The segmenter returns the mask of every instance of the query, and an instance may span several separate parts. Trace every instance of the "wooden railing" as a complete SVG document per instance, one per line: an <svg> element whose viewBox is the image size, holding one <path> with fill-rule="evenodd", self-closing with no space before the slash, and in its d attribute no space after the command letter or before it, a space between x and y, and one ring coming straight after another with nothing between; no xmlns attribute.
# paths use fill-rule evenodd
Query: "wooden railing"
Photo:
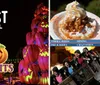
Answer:
<svg viewBox="0 0 100 85"><path fill-rule="evenodd" d="M88 64L87 64L83 67L82 67L76 71L75 71L73 75L72 73L72 75L67 77L67 78L63 80L63 82L58 85L77 85L74 81L72 77L74 77L82 84L80 85L85 85L88 81L94 77L94 74L92 70Z"/></svg>

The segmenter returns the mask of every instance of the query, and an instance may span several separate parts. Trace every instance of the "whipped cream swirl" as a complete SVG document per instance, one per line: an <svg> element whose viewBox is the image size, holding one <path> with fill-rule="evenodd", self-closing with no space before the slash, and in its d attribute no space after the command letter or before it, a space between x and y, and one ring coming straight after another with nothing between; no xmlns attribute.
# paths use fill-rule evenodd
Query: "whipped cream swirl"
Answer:
<svg viewBox="0 0 100 85"><path fill-rule="evenodd" d="M65 11L66 9L66 14L67 16L65 17L72 19L70 20L74 20L76 18L80 18L84 19L86 16L86 12L80 5L77 1L74 1L70 3L66 6Z"/></svg>

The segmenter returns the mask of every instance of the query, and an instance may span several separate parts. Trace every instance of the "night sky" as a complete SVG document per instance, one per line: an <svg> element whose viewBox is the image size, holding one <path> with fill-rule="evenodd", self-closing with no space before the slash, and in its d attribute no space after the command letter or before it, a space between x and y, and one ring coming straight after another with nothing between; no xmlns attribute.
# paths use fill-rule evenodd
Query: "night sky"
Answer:
<svg viewBox="0 0 100 85"><path fill-rule="evenodd" d="M6 24L0 23L3 28L4 29L0 29L0 43L4 44L5 45L7 50L8 50L9 58L14 58L16 55L18 51L21 47L23 48L26 44L26 33L32 30L31 29L30 27L34 12L38 4L40 4L42 1L44 4L44 5L48 6L48 0L4 0L0 1L0 11L5 10L9 11L8 12L7 17L7 22ZM2 19L2 15L0 15L1 20Z"/></svg>

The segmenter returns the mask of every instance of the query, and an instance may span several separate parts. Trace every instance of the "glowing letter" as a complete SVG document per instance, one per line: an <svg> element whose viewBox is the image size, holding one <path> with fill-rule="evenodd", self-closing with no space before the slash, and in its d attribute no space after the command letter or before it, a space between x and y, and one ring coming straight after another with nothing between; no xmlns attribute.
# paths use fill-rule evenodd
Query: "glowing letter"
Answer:
<svg viewBox="0 0 100 85"><path fill-rule="evenodd" d="M3 15L3 23L6 23L6 13L8 13L8 11L2 11Z"/></svg>

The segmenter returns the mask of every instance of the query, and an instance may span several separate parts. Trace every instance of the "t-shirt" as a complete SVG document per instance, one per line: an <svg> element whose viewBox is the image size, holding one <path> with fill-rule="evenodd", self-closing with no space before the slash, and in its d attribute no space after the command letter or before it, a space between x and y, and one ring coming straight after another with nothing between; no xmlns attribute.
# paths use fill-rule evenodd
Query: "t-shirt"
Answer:
<svg viewBox="0 0 100 85"><path fill-rule="evenodd" d="M69 66L68 71L70 74L73 74L73 70L71 66L70 68Z"/></svg>
<svg viewBox="0 0 100 85"><path fill-rule="evenodd" d="M56 76L56 78L57 82L61 83L62 82L62 78L59 74L59 76Z"/></svg>
<svg viewBox="0 0 100 85"><path fill-rule="evenodd" d="M78 58L78 63L81 64L83 63L83 58Z"/></svg>

